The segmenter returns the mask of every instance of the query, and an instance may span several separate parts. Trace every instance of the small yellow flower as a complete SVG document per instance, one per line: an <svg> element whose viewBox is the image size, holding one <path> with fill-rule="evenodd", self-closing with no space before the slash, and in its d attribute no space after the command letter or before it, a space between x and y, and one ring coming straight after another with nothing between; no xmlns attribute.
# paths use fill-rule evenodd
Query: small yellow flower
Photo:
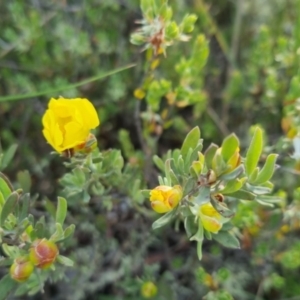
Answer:
<svg viewBox="0 0 300 300"><path fill-rule="evenodd" d="M221 221L222 217L219 213L212 205L210 202L209 202L200 206L199 210L199 214L203 227L208 231L214 233L218 233L218 231L222 228L222 224Z"/></svg>
<svg viewBox="0 0 300 300"><path fill-rule="evenodd" d="M96 110L89 100L80 98L70 99L61 98L57 99L51 98L46 111L42 119L43 128L43 133L47 141L56 151L60 153L66 150L72 149L87 142L90 132L90 130L96 128L100 123Z"/></svg>
<svg viewBox="0 0 300 300"><path fill-rule="evenodd" d="M178 204L182 197L182 190L181 186L177 185L173 186L173 187L163 185L159 186L150 191L150 199L152 208L158 213L165 213L175 208Z"/></svg>

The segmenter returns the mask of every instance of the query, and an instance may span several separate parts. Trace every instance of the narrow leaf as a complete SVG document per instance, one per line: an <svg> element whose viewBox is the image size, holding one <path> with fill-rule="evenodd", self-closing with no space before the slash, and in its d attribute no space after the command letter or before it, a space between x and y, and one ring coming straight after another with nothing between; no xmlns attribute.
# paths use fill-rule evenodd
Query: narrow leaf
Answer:
<svg viewBox="0 0 300 300"><path fill-rule="evenodd" d="M9 148L4 154L2 158L1 167L1 171L7 167L13 158L17 149L18 145L16 144L14 144L9 147Z"/></svg>
<svg viewBox="0 0 300 300"><path fill-rule="evenodd" d="M9 214L13 212L19 198L19 194L16 192L14 192L10 194L10 195L7 199L2 209L1 216L1 220L0 225L3 226L5 221Z"/></svg>
<svg viewBox="0 0 300 300"><path fill-rule="evenodd" d="M153 156L153 161L157 167L160 171L164 172L164 163L161 158L156 155Z"/></svg>
<svg viewBox="0 0 300 300"><path fill-rule="evenodd" d="M62 225L62 227L67 213L67 201L66 199L62 197L58 197L58 201L56 213L56 222Z"/></svg>
<svg viewBox="0 0 300 300"><path fill-rule="evenodd" d="M21 188L23 189L24 193L30 192L31 184L32 184L31 179L31 178L30 174L28 170L23 170L25 171L19 171L17 174L17 180L20 185Z"/></svg>
<svg viewBox="0 0 300 300"><path fill-rule="evenodd" d="M169 223L175 215L176 211L176 209L174 209L170 211L155 221L152 225L152 229L154 229L154 230L159 228Z"/></svg>
<svg viewBox="0 0 300 300"><path fill-rule="evenodd" d="M64 239L65 239L71 236L71 234L72 236L75 230L75 226L76 225L72 224L70 225L65 229L64 234Z"/></svg>
<svg viewBox="0 0 300 300"><path fill-rule="evenodd" d="M0 190L5 200L9 197L8 196L12 193L12 191L9 185L5 179L1 176L0 179Z"/></svg>
<svg viewBox="0 0 300 300"><path fill-rule="evenodd" d="M28 217L29 208L30 202L30 195L29 193L25 193L20 199L21 209L19 217L19 221L21 221L26 218Z"/></svg>
<svg viewBox="0 0 300 300"><path fill-rule="evenodd" d="M232 171L228 173L226 173L222 175L217 179L222 180L223 180L227 181L235 179L241 174L244 172L244 166L242 165L240 165Z"/></svg>
<svg viewBox="0 0 300 300"><path fill-rule="evenodd" d="M275 166L276 160L278 156L277 154L269 154L267 158L264 166L260 172L259 172L257 177L255 181L252 183L257 184L261 184L266 182L271 179L275 170Z"/></svg>
<svg viewBox="0 0 300 300"><path fill-rule="evenodd" d="M69 267L73 267L74 263L73 260L72 260L67 257L60 255L57 257L57 261L62 264Z"/></svg>
<svg viewBox="0 0 300 300"><path fill-rule="evenodd" d="M51 235L50 240L56 243L57 242L64 238L64 232L61 224L59 223L54 224L56 225L56 230L52 236Z"/></svg>
<svg viewBox="0 0 300 300"><path fill-rule="evenodd" d="M234 235L227 231L220 231L218 234L214 235L213 236L214 239L222 245L229 248L240 249L240 243L239 241Z"/></svg>
<svg viewBox="0 0 300 300"><path fill-rule="evenodd" d="M233 132L232 134L226 137L223 141L221 148L222 149L221 152L223 158L226 162L232 157L239 146L239 140L235 134Z"/></svg>
<svg viewBox="0 0 300 300"><path fill-rule="evenodd" d="M5 300L13 290L15 290L18 285L18 283L17 282L13 280L9 274L6 274L0 281L0 300Z"/></svg>
<svg viewBox="0 0 300 300"><path fill-rule="evenodd" d="M255 199L256 197L256 195L248 191L244 190L240 190L235 192L231 194L230 193L230 197L231 197L243 200L249 200L251 201Z"/></svg>
<svg viewBox="0 0 300 300"><path fill-rule="evenodd" d="M188 133L182 145L181 149L181 153L184 159L187 155L190 148L193 150L197 147L199 139L200 139L200 130L198 126L196 126Z"/></svg>
<svg viewBox="0 0 300 300"><path fill-rule="evenodd" d="M245 169L248 176L251 176L257 165L263 148L263 137L262 130L258 127L257 127L254 133L253 137L246 155L245 164Z"/></svg>
<svg viewBox="0 0 300 300"><path fill-rule="evenodd" d="M184 225L188 238L191 237L196 230L195 217L191 215L187 216L184 220Z"/></svg>
<svg viewBox="0 0 300 300"><path fill-rule="evenodd" d="M245 182L247 178L245 176L244 178L238 179L234 179L230 181L227 182L225 186L220 192L223 194L230 194L235 192L241 189Z"/></svg>
<svg viewBox="0 0 300 300"><path fill-rule="evenodd" d="M217 145L213 144L211 144L207 149L204 154L205 156L205 161L207 168L208 169L212 169L212 163L213 157L214 157L216 152L219 147Z"/></svg>

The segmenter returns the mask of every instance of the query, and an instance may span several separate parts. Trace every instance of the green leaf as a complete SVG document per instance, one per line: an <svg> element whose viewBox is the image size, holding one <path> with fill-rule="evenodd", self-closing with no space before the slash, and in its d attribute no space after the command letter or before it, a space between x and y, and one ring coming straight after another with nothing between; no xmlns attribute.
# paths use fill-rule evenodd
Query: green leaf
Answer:
<svg viewBox="0 0 300 300"><path fill-rule="evenodd" d="M0 190L5 200L9 197L8 196L12 193L11 187L10 189L10 186L5 179L1 176L0 179Z"/></svg>
<svg viewBox="0 0 300 300"><path fill-rule="evenodd" d="M197 241L197 255L199 260L203 259L202 258L202 245L204 238L204 229L201 221L199 217L198 224L198 229L195 235L194 235L189 239L192 241Z"/></svg>
<svg viewBox="0 0 300 300"><path fill-rule="evenodd" d="M14 144L9 147L9 148L4 154L2 158L1 166L0 169L1 171L6 168L13 158L16 152L18 145L16 144Z"/></svg>
<svg viewBox="0 0 300 300"><path fill-rule="evenodd" d="M271 179L275 170L275 166L276 160L278 156L277 154L269 154L267 158L264 166L260 172L259 172L257 177L255 181L252 183L257 184L261 184L266 182Z"/></svg>
<svg viewBox="0 0 300 300"><path fill-rule="evenodd" d="M194 203L198 205L202 205L209 202L210 200L210 187L203 186L199 189L199 193L194 198Z"/></svg>
<svg viewBox="0 0 300 300"><path fill-rule="evenodd" d="M172 184L173 185L180 185L179 179L177 177L172 169L170 169L169 173Z"/></svg>
<svg viewBox="0 0 300 300"><path fill-rule="evenodd" d="M52 201L51 201L47 198L46 197L44 204L45 207L47 211L51 216L54 220L56 216L56 208Z"/></svg>
<svg viewBox="0 0 300 300"><path fill-rule="evenodd" d="M234 179L230 181L227 182L225 186L220 192L220 193L225 194L230 194L235 192L241 189L247 179L245 176L244 178L238 179Z"/></svg>
<svg viewBox="0 0 300 300"><path fill-rule="evenodd" d="M244 172L244 166L242 165L240 165L232 171L228 173L223 174L217 179L222 180L223 180L227 181L235 179L241 174Z"/></svg>
<svg viewBox="0 0 300 300"><path fill-rule="evenodd" d="M4 204L4 205L1 212L1 216L0 221L1 219L0 225L3 226L5 221L9 214L13 212L19 198L19 194L16 192L12 192L14 193L11 193Z"/></svg>
<svg viewBox="0 0 300 300"><path fill-rule="evenodd" d="M170 171L171 169L171 160L173 159L167 159L165 162L165 173L167 180L167 181L171 183Z"/></svg>
<svg viewBox="0 0 300 300"><path fill-rule="evenodd" d="M145 198L149 198L150 196L150 194L151 190L149 189L143 189L145 190L140 190L140 192Z"/></svg>
<svg viewBox="0 0 300 300"><path fill-rule="evenodd" d="M56 226L56 230L52 236L51 235L50 240L56 243L57 242L63 239L64 239L64 233L61 223L57 223L55 224Z"/></svg>
<svg viewBox="0 0 300 300"><path fill-rule="evenodd" d="M255 200L256 196L256 195L248 191L244 190L240 190L230 194L230 198L231 197L243 200L248 200L250 201Z"/></svg>
<svg viewBox="0 0 300 300"><path fill-rule="evenodd" d="M71 236L72 236L75 230L75 226L76 225L72 224L70 225L65 229L64 234L64 239L66 239Z"/></svg>
<svg viewBox="0 0 300 300"><path fill-rule="evenodd" d="M0 212L5 202L5 199L1 191L0 192Z"/></svg>
<svg viewBox="0 0 300 300"><path fill-rule="evenodd" d="M193 149L191 148L189 148L188 152L184 160L184 167L185 173L188 173L190 166L192 162L191 156L193 152Z"/></svg>
<svg viewBox="0 0 300 300"><path fill-rule="evenodd" d="M188 216L184 219L184 225L188 238L191 237L196 230L195 217L195 216L190 215Z"/></svg>
<svg viewBox="0 0 300 300"><path fill-rule="evenodd" d="M254 130L254 134L248 150L246 155L245 164L245 169L248 176L252 176L251 175L254 171L258 163L263 147L263 135L262 130L258 127Z"/></svg>
<svg viewBox="0 0 300 300"><path fill-rule="evenodd" d="M257 195L263 195L268 194L272 192L272 188L271 188L267 186L255 186L248 184L250 183L245 183L247 184L245 185L248 190Z"/></svg>
<svg viewBox="0 0 300 300"><path fill-rule="evenodd" d="M251 183L255 182L256 179L258 175L259 171L259 167L256 167L249 178L248 182L249 181Z"/></svg>
<svg viewBox="0 0 300 300"><path fill-rule="evenodd" d="M226 137L223 141L221 148L222 149L221 152L223 158L226 162L232 157L239 146L239 140L235 134L233 132L232 134Z"/></svg>
<svg viewBox="0 0 300 300"><path fill-rule="evenodd" d="M0 257L0 267L6 266L10 266L13 262L13 259L11 258L4 257Z"/></svg>
<svg viewBox="0 0 300 300"><path fill-rule="evenodd" d="M184 159L185 159L188 153L190 148L193 150L197 147L200 137L200 130L198 126L196 126L188 133L182 145L181 149L181 153Z"/></svg>
<svg viewBox="0 0 300 300"><path fill-rule="evenodd" d="M0 281L0 300L5 300L13 290L15 290L18 285L18 283L12 279L10 275L8 274L7 273Z"/></svg>
<svg viewBox="0 0 300 300"><path fill-rule="evenodd" d="M240 243L239 241L234 235L227 231L221 231L217 234L213 235L213 238L222 245L229 248L240 249Z"/></svg>
<svg viewBox="0 0 300 300"><path fill-rule="evenodd" d="M181 174L185 174L185 167L183 157L180 155L178 158L178 172Z"/></svg>
<svg viewBox="0 0 300 300"><path fill-rule="evenodd" d="M29 208L30 204L30 195L31 194L27 193L23 195L22 196L20 199L20 204L22 205L19 217L19 221L21 221L26 218L28 217Z"/></svg>
<svg viewBox="0 0 300 300"><path fill-rule="evenodd" d="M152 229L157 229L169 223L175 215L176 213L176 209L174 209L168 212L164 215L155 221L152 225Z"/></svg>
<svg viewBox="0 0 300 300"><path fill-rule="evenodd" d="M164 172L165 165L164 164L164 163L161 158L156 155L153 156L153 161L157 167L160 171Z"/></svg>
<svg viewBox="0 0 300 300"><path fill-rule="evenodd" d="M45 217L43 216L37 221L39 222L36 222L34 229L32 232L34 233L37 238L44 238L45 236ZM31 233L30 234L31 236Z"/></svg>
<svg viewBox="0 0 300 300"><path fill-rule="evenodd" d="M23 170L25 171L19 171L17 174L17 180L20 185L21 188L23 189L24 193L30 192L31 184L32 184L31 179L31 178L30 174L28 170Z"/></svg>
<svg viewBox="0 0 300 300"><path fill-rule="evenodd" d="M77 185L75 186L81 187L85 185L86 181L86 176L84 172L80 167L77 167L72 170L72 171L74 175L75 179L74 177L74 183Z"/></svg>
<svg viewBox="0 0 300 300"><path fill-rule="evenodd" d="M67 257L60 255L57 257L57 261L62 264L68 267L73 267L74 265L74 264L73 260L72 260Z"/></svg>
<svg viewBox="0 0 300 300"><path fill-rule="evenodd" d="M62 225L63 226L64 221L67 213L67 201L66 199L62 197L58 197L58 201L56 213L56 222Z"/></svg>
<svg viewBox="0 0 300 300"><path fill-rule="evenodd" d="M207 168L208 169L212 169L212 161L218 148L220 148L217 145L213 144L211 144L207 149L204 154L205 156L205 161Z"/></svg>

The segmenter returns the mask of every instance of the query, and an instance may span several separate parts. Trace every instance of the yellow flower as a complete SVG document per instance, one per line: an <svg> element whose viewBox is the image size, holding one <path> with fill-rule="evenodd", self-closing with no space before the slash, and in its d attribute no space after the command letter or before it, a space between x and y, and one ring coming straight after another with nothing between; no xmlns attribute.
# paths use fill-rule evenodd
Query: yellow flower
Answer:
<svg viewBox="0 0 300 300"><path fill-rule="evenodd" d="M43 128L43 133L47 141L56 151L60 153L66 150L72 149L82 144L86 143L90 133L90 130L96 128L100 123L98 116L94 107L89 100L80 98L70 99L61 98L57 99L51 98L46 111L42 119Z"/></svg>
<svg viewBox="0 0 300 300"><path fill-rule="evenodd" d="M209 201L208 203L201 205L199 209L199 214L203 227L208 231L214 233L218 233L218 232L222 227L221 219L222 217L219 213L212 205Z"/></svg>
<svg viewBox="0 0 300 300"><path fill-rule="evenodd" d="M175 208L178 204L182 197L182 190L181 186L177 185L173 187L162 185L153 189L150 193L150 197L151 205L154 210L159 213L165 213Z"/></svg>

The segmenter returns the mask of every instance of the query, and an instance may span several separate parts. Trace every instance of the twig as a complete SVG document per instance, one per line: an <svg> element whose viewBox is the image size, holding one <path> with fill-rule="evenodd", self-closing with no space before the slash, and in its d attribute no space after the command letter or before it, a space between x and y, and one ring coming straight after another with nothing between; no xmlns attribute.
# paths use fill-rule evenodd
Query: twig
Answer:
<svg viewBox="0 0 300 300"><path fill-rule="evenodd" d="M216 124L223 136L227 136L230 132L226 125L223 121L221 117L219 116L218 115L212 107L208 106L207 106L206 110L208 114L215 124Z"/></svg>

